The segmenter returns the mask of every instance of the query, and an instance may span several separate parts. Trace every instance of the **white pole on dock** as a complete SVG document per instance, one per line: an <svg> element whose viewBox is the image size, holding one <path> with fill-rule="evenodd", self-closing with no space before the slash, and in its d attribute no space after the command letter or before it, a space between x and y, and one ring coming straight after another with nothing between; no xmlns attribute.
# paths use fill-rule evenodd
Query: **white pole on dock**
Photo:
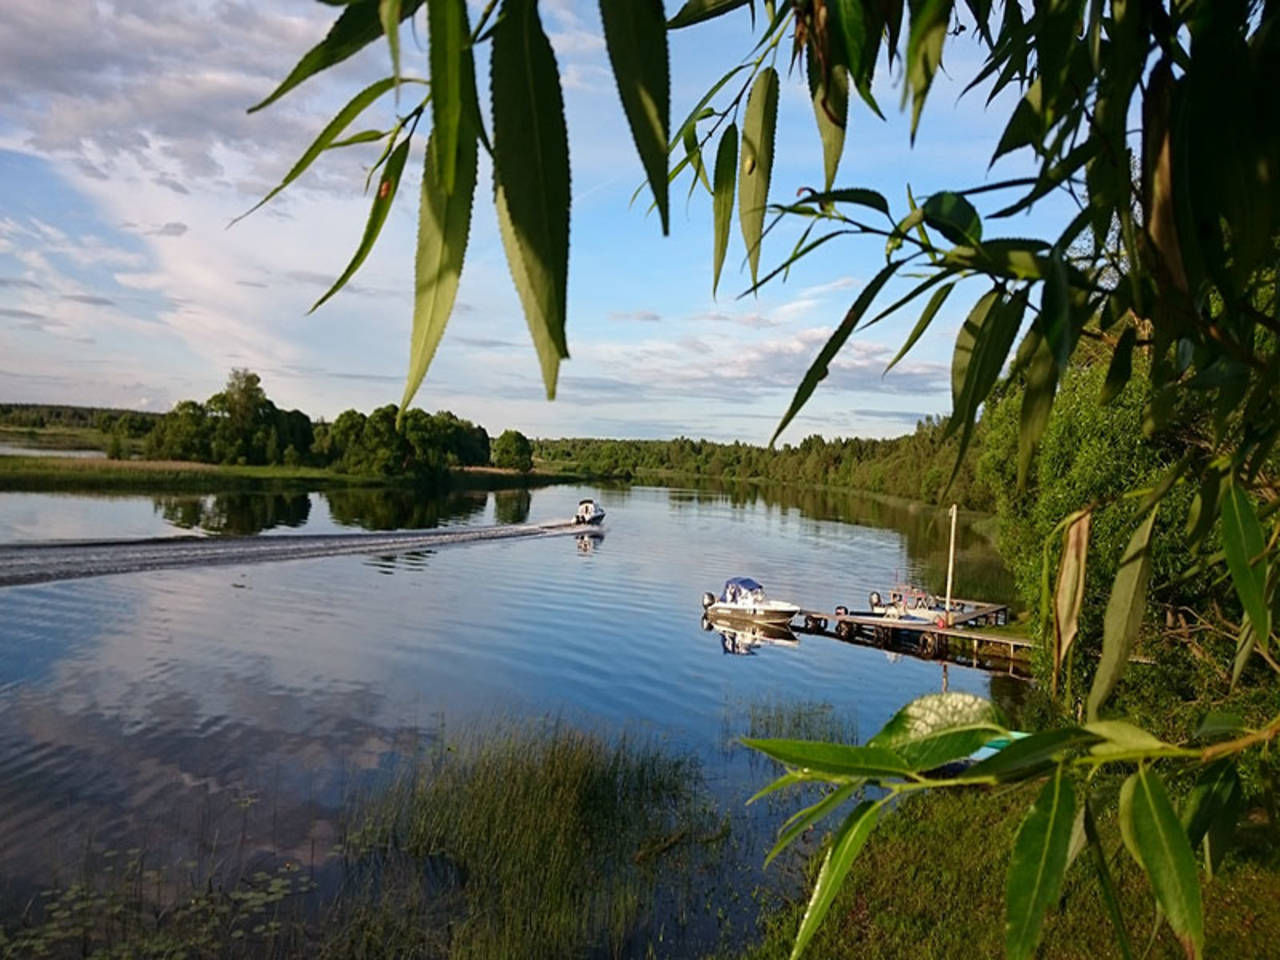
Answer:
<svg viewBox="0 0 1280 960"><path fill-rule="evenodd" d="M955 540L957 516L957 506L953 503L950 509L950 539L945 608L948 627L954 625L952 609L952 594L955 552Z"/></svg>

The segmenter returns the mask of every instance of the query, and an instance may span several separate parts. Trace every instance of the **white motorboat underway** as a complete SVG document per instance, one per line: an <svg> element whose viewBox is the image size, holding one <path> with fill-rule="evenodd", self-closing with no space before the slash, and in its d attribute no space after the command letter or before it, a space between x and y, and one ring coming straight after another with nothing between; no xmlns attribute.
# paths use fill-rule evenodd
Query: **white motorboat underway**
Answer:
<svg viewBox="0 0 1280 960"><path fill-rule="evenodd" d="M703 605L707 618L780 625L788 625L799 612L799 607L792 603L768 599L761 584L748 577L735 577L727 580L719 599L709 593L703 594Z"/></svg>
<svg viewBox="0 0 1280 960"><path fill-rule="evenodd" d="M597 505L593 499L588 498L580 501L573 520L574 524L600 526L605 518L605 511Z"/></svg>

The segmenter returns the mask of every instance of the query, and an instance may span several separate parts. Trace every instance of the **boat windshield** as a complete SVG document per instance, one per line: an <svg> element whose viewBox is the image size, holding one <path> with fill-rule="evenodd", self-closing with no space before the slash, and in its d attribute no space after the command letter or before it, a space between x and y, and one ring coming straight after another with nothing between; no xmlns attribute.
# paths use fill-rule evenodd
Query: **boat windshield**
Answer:
<svg viewBox="0 0 1280 960"><path fill-rule="evenodd" d="M753 601L754 602L765 602L765 594L762 585L752 579L744 577L735 577L726 581L720 600L721 602L730 603Z"/></svg>

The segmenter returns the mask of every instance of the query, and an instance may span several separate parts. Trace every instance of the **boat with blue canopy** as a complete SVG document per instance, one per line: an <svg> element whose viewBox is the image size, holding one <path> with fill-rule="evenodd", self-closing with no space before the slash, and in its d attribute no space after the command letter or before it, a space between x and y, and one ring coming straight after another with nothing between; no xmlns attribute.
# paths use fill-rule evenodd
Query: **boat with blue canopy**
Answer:
<svg viewBox="0 0 1280 960"><path fill-rule="evenodd" d="M727 580L719 598L710 593L703 594L703 606L707 617L712 620L721 619L770 624L789 624L799 612L799 607L792 603L769 599L760 583L750 577L734 577Z"/></svg>

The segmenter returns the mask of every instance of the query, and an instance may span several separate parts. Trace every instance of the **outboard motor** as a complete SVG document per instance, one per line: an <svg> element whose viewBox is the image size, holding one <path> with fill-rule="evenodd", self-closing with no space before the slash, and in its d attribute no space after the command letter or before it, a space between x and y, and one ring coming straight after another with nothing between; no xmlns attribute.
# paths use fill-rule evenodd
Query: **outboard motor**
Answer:
<svg viewBox="0 0 1280 960"><path fill-rule="evenodd" d="M715 596L709 592L705 592L702 596L702 605L703 609L709 608L715 601Z"/></svg>

